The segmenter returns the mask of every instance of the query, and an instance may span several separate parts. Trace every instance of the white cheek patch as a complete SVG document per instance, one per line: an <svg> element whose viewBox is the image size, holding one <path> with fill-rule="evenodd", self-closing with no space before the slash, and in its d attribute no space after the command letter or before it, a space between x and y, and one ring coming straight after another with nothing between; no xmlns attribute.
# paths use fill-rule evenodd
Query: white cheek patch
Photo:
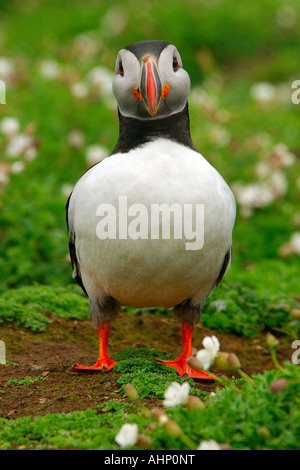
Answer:
<svg viewBox="0 0 300 470"><path fill-rule="evenodd" d="M138 60L135 55L126 49L122 49L119 53L118 58L116 64L116 72L118 71L119 63L121 59L124 72L124 75L117 73L115 79L114 77L112 88L120 109L124 114L131 114L136 107L136 100L133 95L133 88L139 85L140 65Z"/></svg>
<svg viewBox="0 0 300 470"><path fill-rule="evenodd" d="M158 64L159 71L162 81L170 86L170 90L169 94L165 99L172 111L175 112L182 110L185 105L190 89L190 78L187 72L182 67L182 63L181 58L175 46L169 44L162 52L159 59ZM175 73L173 69L173 57L176 56L178 60L180 68Z"/></svg>

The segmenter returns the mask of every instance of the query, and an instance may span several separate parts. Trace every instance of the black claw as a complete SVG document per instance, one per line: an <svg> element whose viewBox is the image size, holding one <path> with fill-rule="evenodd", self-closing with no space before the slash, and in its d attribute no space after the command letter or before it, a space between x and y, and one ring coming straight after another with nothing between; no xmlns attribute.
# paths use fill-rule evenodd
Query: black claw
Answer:
<svg viewBox="0 0 300 470"><path fill-rule="evenodd" d="M163 363L163 360L156 358L155 361L161 363Z"/></svg>
<svg viewBox="0 0 300 470"><path fill-rule="evenodd" d="M187 377L188 375L187 371L186 373L183 374L183 377Z"/></svg>
<svg viewBox="0 0 300 470"><path fill-rule="evenodd" d="M103 364L101 372L104 373L106 370L106 368Z"/></svg>

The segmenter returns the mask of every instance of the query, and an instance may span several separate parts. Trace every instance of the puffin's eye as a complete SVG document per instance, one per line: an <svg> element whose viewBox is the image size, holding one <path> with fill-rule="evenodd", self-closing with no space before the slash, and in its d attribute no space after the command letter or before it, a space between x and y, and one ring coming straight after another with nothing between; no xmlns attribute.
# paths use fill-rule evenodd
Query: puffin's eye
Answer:
<svg viewBox="0 0 300 470"><path fill-rule="evenodd" d="M124 75L124 71L122 63L122 61L120 61L119 64L118 68L118 72L123 76Z"/></svg>
<svg viewBox="0 0 300 470"><path fill-rule="evenodd" d="M179 62L176 56L173 56L173 62L172 67L173 65L173 70L176 71L179 67Z"/></svg>

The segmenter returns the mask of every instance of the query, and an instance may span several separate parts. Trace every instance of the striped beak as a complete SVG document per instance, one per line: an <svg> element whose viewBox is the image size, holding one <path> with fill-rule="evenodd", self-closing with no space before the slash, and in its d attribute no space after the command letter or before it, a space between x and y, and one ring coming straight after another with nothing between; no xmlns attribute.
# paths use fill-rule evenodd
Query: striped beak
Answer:
<svg viewBox="0 0 300 470"><path fill-rule="evenodd" d="M158 105L161 97L162 88L162 84L159 75L156 63L150 56L143 59L142 64L140 82L140 86L139 88L150 115L155 116L157 112Z"/></svg>

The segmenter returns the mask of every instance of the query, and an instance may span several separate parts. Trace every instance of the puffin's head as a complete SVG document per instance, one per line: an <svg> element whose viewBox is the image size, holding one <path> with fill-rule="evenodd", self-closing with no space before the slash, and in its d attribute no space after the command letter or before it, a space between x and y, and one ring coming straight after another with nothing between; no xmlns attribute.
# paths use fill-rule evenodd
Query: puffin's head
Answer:
<svg viewBox="0 0 300 470"><path fill-rule="evenodd" d="M113 82L113 91L118 103L119 109L124 116L142 119L152 119L165 117L178 112L182 111L186 104L190 88L190 79L188 74L182 67L182 62L179 54L175 46L163 41L145 41L134 43L120 50L116 62L116 76Z"/></svg>

